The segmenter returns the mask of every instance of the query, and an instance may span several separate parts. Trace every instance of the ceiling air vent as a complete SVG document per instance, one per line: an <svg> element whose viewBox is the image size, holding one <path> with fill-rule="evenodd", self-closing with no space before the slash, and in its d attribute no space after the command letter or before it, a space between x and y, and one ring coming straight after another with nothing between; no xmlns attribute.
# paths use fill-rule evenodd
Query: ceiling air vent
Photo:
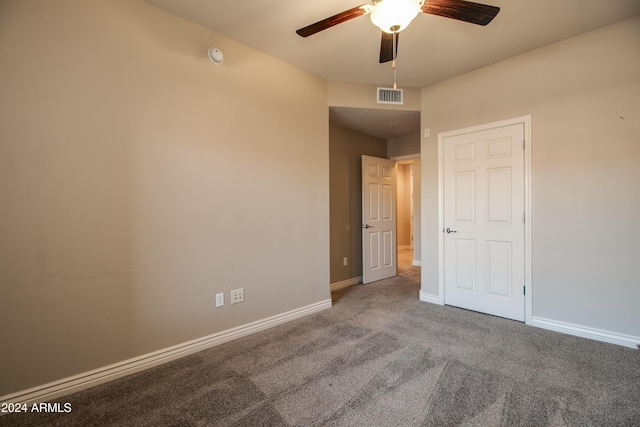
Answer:
<svg viewBox="0 0 640 427"><path fill-rule="evenodd" d="M385 88L377 87L377 104L390 104L403 105L403 89L397 89Z"/></svg>

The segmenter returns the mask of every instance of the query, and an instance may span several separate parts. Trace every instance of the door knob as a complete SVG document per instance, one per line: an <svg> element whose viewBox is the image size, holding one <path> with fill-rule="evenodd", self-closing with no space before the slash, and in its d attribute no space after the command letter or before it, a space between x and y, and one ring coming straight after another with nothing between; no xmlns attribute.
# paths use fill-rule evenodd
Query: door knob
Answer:
<svg viewBox="0 0 640 427"><path fill-rule="evenodd" d="M457 233L457 230L454 230L450 228L446 228L445 232L446 231L448 233Z"/></svg>
<svg viewBox="0 0 640 427"><path fill-rule="evenodd" d="M369 224L363 224L362 227L364 229L372 228L374 226L370 226Z"/></svg>

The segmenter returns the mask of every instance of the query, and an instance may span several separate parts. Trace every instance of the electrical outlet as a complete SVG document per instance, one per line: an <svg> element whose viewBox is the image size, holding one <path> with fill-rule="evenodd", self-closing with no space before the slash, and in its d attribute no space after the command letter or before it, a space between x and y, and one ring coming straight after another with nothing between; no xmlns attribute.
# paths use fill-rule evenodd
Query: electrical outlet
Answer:
<svg viewBox="0 0 640 427"><path fill-rule="evenodd" d="M242 288L237 288L239 289L232 290L231 293L231 304L234 304L239 303L244 301L244 289Z"/></svg>
<svg viewBox="0 0 640 427"><path fill-rule="evenodd" d="M348 259L349 258L345 257L343 259L343 266L347 266L348 264Z"/></svg>
<svg viewBox="0 0 640 427"><path fill-rule="evenodd" d="M217 293L216 296L216 307L219 307L224 306L224 293Z"/></svg>

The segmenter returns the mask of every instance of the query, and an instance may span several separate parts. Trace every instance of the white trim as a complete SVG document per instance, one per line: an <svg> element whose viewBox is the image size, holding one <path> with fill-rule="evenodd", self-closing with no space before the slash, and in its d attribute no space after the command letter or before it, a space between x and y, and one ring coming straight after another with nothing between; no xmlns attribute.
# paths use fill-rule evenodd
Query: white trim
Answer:
<svg viewBox="0 0 640 427"><path fill-rule="evenodd" d="M438 270L438 298L444 302L444 239L442 230L444 226L444 139L451 136L464 134L522 123L524 127L524 137L525 141L524 152L524 191L525 235L524 286L526 286L525 303L525 323L530 324L532 320L532 300L533 291L532 268L532 240L531 187L531 150L532 146L531 131L531 115L499 121L465 128L441 133L438 134L438 201L439 205L438 214L438 245L439 249Z"/></svg>
<svg viewBox="0 0 640 427"><path fill-rule="evenodd" d="M570 323L548 319L536 316L532 316L531 320L528 324L532 326L580 337L619 345L636 349L640 344L640 337L616 333L612 332Z"/></svg>
<svg viewBox="0 0 640 427"><path fill-rule="evenodd" d="M180 344L107 366L25 390L0 397L0 403L9 402L17 402L30 404L49 400L63 396L107 382L137 372L204 350L293 320L331 308L332 304L331 298L323 301L234 328Z"/></svg>
<svg viewBox="0 0 640 427"><path fill-rule="evenodd" d="M436 295L429 294L423 291L420 291L419 296L419 300L421 301L439 305L444 305L444 299Z"/></svg>
<svg viewBox="0 0 640 427"><path fill-rule="evenodd" d="M412 265L415 266L421 266L421 260L413 259L412 261Z"/></svg>
<svg viewBox="0 0 640 427"><path fill-rule="evenodd" d="M358 276L353 278L338 282L337 282L330 284L330 291L334 291L345 288L350 286L355 285L362 283L362 276Z"/></svg>

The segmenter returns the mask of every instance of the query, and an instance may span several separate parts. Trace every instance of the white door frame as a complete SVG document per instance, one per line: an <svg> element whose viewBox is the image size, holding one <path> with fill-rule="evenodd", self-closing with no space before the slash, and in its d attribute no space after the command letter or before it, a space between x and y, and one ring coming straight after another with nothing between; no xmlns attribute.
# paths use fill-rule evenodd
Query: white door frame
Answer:
<svg viewBox="0 0 640 427"><path fill-rule="evenodd" d="M531 242L532 228L531 199L531 115L481 125L445 132L438 134L438 202L439 206L438 213L439 277L439 296L436 302L432 299L429 301L444 305L445 299L444 256L444 236L443 232L444 222L444 141L447 137L486 130L498 127L508 126L522 123L524 127L524 180L525 222L525 245L524 249L525 257L525 281L524 285L526 290L525 297L525 323L530 324L532 320L532 296L533 292L532 273L532 246Z"/></svg>

